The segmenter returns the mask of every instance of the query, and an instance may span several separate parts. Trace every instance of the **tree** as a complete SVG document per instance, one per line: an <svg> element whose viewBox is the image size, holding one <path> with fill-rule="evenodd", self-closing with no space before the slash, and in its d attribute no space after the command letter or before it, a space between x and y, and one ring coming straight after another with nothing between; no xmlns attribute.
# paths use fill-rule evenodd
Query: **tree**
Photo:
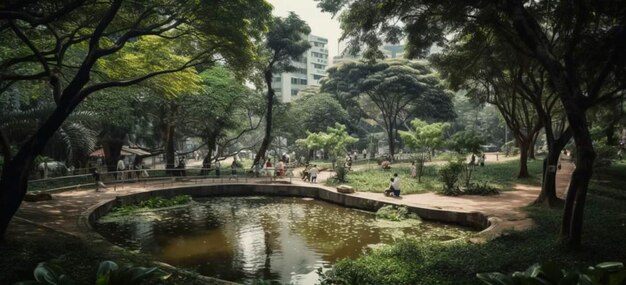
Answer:
<svg viewBox="0 0 626 285"><path fill-rule="evenodd" d="M298 144L306 147L310 149L323 149L327 151L333 162L333 166L334 166L338 158L347 152L347 146L356 143L358 139L350 136L346 130L346 126L345 126L336 122L334 127L328 127L326 132L322 132L314 133L308 132L307 138L298 140L295 142Z"/></svg>
<svg viewBox="0 0 626 285"><path fill-rule="evenodd" d="M310 32L310 27L294 13L290 12L289 16L285 18L276 17L270 24L269 30L266 36L262 54L264 54L261 70L267 89L266 97L267 96L265 120L266 125L264 137L260 147L254 159L253 165L255 165L264 157L272 139L273 109L275 104L274 100L275 94L272 85L273 74L292 71L296 68L292 65L292 61L300 56L310 48L307 36Z"/></svg>
<svg viewBox="0 0 626 285"><path fill-rule="evenodd" d="M521 76L522 66L519 59L512 56L506 45L499 45L495 43L493 37L475 30L471 36L464 37L453 43L451 48L441 55L433 55L433 62L449 81L454 89L464 89L469 91L465 94L478 102L492 104L498 109L519 145L520 154L518 178L529 178L527 163L529 157L534 158L534 144L544 124L531 101L525 98L518 87L522 82L517 78Z"/></svg>
<svg viewBox="0 0 626 285"><path fill-rule="evenodd" d="M323 131L337 123L344 125L349 129L350 118L348 113L334 97L327 93L319 93L319 87L310 87L300 91L298 98L289 104L284 120L288 121L289 132L296 138L300 138L306 136L306 131L315 132Z"/></svg>
<svg viewBox="0 0 626 285"><path fill-rule="evenodd" d="M425 150L428 154L431 160L435 150L443 145L444 141L444 131L451 126L447 123L433 123L429 124L419 119L416 119L410 122L413 128L411 131L400 131L400 136L406 145L412 149L417 150Z"/></svg>
<svg viewBox="0 0 626 285"><path fill-rule="evenodd" d="M576 147L576 167L569 186L564 212L560 238L571 247L580 246L586 195L593 169L595 154L588 124L587 111L595 105L620 95L626 87L626 19L623 15L626 2L618 0L608 1L539 1L501 0L487 4L482 1L436 1L432 0L410 1L382 1L375 6L369 1L363 0L345 1L321 0L320 7L324 10L338 13L342 7L347 7L342 17L344 36L352 39L354 49L358 49L358 43L367 42L369 50L378 50L381 34L392 42L396 42L406 34L409 43L407 53L409 57L422 55L435 43L444 44L447 35L454 34L464 29L488 29L494 31L498 39L510 45L516 53L526 55L545 70L554 91L558 96L569 124ZM398 26L398 18L403 24Z"/></svg>
<svg viewBox="0 0 626 285"><path fill-rule="evenodd" d="M48 82L47 88L57 107L34 133L19 146L15 155L5 140L0 141L4 162L0 183L0 238L4 240L7 226L20 205L27 190L27 174L36 156L41 153L52 136L85 98L89 95L108 88L132 86L159 75L181 71L202 64L211 64L217 59L223 60L240 70L246 70L254 56L253 39L259 38L272 7L263 0L211 2L199 1L168 1L164 0L144 1L140 5L134 1L116 0L106 1L80 0L52 1L44 0L35 2L11 1L0 8L0 39L14 48L2 47L3 59L0 63L0 92L17 82ZM178 51L187 59L184 64L161 69L166 63L154 58L144 58L149 64L147 69L120 71L114 79L109 76L101 76L103 70L99 64L123 51L134 53L137 57L142 58L141 52L129 49L127 44L146 36L156 36L166 42L185 42Z"/></svg>
<svg viewBox="0 0 626 285"><path fill-rule="evenodd" d="M389 144L390 156L394 157L400 115L408 110L411 105L421 106L430 101L451 101L450 96L442 87L442 83L432 69L424 61L411 61L394 59L374 62L357 62L349 61L327 69L328 77L321 81L321 91L333 93L344 102L357 101L364 99L372 103L379 110L380 117L371 115L371 118L379 121L386 131ZM365 103L360 104L361 113L367 114L364 107ZM451 102L446 106L452 106Z"/></svg>
<svg viewBox="0 0 626 285"><path fill-rule="evenodd" d="M202 138L208 149L207 153L203 159L203 168L211 168L211 163L218 158L213 156L219 144L224 148L247 132L254 129L259 125L260 121L256 123L252 121L252 116L256 114L254 107L259 101L253 97L254 93L245 86L241 80L237 78L233 72L223 66L215 66L200 73L202 89L198 94L187 96L181 101L181 110L179 119L182 132L194 137Z"/></svg>
<svg viewBox="0 0 626 285"><path fill-rule="evenodd" d="M454 134L450 139L448 143L450 148L454 149L456 151L460 154L464 154L469 153L476 154L480 153L481 149L481 145L485 143L484 139L477 133L473 131L462 131Z"/></svg>

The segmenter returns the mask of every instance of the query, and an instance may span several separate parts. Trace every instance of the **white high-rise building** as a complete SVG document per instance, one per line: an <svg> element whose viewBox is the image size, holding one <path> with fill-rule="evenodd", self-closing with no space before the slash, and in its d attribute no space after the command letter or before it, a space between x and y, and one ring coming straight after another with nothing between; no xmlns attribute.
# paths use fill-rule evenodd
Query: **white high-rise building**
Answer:
<svg viewBox="0 0 626 285"><path fill-rule="evenodd" d="M328 39L313 35L309 35L307 40L311 43L311 48L301 56L292 62L297 71L283 73L274 75L272 83L276 96L282 103L291 102L298 94L299 90L303 89L308 86L318 86L321 78L325 75L325 71L329 64L328 59L329 55L328 48Z"/></svg>

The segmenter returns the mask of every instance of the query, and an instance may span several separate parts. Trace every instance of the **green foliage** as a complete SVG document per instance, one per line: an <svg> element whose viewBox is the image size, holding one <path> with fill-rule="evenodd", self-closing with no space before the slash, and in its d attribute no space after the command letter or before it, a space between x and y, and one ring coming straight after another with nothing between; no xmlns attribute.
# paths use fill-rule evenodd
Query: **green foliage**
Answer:
<svg viewBox="0 0 626 285"><path fill-rule="evenodd" d="M340 164L335 167L335 171L336 175L332 178L337 182L341 182L339 183L347 182L347 180L348 168L343 165Z"/></svg>
<svg viewBox="0 0 626 285"><path fill-rule="evenodd" d="M458 185L458 181L460 176L463 172L466 166L463 162L459 161L451 161L439 169L439 177L441 182L443 182L443 188L441 189L441 193L448 196L457 196L463 194Z"/></svg>
<svg viewBox="0 0 626 285"><path fill-rule="evenodd" d="M485 196L496 195L500 194L500 190L487 184L486 182L485 182L481 184L475 183L471 183L468 185L463 190L463 194L466 195L478 195Z"/></svg>
<svg viewBox="0 0 626 285"><path fill-rule="evenodd" d="M322 284L374 284L381 285L414 284L419 285L442 284L467 285L482 284L476 277L476 272L512 272L536 263L555 262L564 268L581 268L581 264L597 263L607 260L622 260L626 254L626 247L623 238L626 233L626 228L622 226L624 210L623 201L613 200L590 196L586 216L586 229L589 233L585 249L578 252L565 253L564 248L558 241L558 226L562 218L561 210L532 207L528 209L529 216L535 221L536 226L528 231L515 231L484 244L478 244L462 242L444 243L422 240L403 240L391 245L366 253L355 259L345 259L336 263L334 267L322 276Z"/></svg>
<svg viewBox="0 0 626 285"><path fill-rule="evenodd" d="M404 131L400 131L399 133L406 146L414 150L426 150L429 154L443 145L444 140L443 135L445 130L451 126L447 123L434 123L428 124L428 123L418 119L414 119L411 123L413 128L410 132Z"/></svg>
<svg viewBox="0 0 626 285"><path fill-rule="evenodd" d="M293 71L292 60L299 56L311 47L307 37L310 33L311 29L305 21L301 20L297 14L290 12L288 16L284 18L278 17L274 17L269 26L269 30L266 35L265 46L268 52L269 70L276 73Z"/></svg>
<svg viewBox="0 0 626 285"><path fill-rule="evenodd" d="M120 268L114 261L102 261L98 267L97 274L96 285L128 285L139 284L144 280L159 273L158 268L154 267L149 268L138 266L127 265ZM162 275L162 278L167 278L167 275Z"/></svg>
<svg viewBox="0 0 626 285"><path fill-rule="evenodd" d="M335 127L328 127L326 132L321 132L315 133L307 132L308 135L306 139L299 139L295 143L308 149L323 149L327 151L333 160L335 160L347 152L347 146L356 143L358 139L350 136L347 132L345 126L335 122Z"/></svg>
<svg viewBox="0 0 626 285"><path fill-rule="evenodd" d="M407 219L420 219L416 214L409 213L408 208L404 206L386 205L388 206L384 206L377 210L376 214L377 218L394 221L401 221Z"/></svg>
<svg viewBox="0 0 626 285"><path fill-rule="evenodd" d="M462 131L454 134L451 138L449 143L449 147L459 153L472 153L476 154L480 153L481 149L481 145L485 144L484 138L477 133L473 131Z"/></svg>
<svg viewBox="0 0 626 285"><path fill-rule="evenodd" d="M139 266L127 265L121 268L118 264L112 261L103 261L98 266L95 285L130 285L139 284L144 280L152 276L160 274L162 279L170 276L158 272L156 267L147 268ZM42 284L55 285L73 285L78 283L69 276L58 260L50 260L52 261L40 262L33 271L34 281L19 282L14 285Z"/></svg>
<svg viewBox="0 0 626 285"><path fill-rule="evenodd" d="M621 285L626 283L626 270L621 262L604 262L594 266L590 266L581 272L573 270L568 270L559 266L558 264L552 263L535 264L531 266L524 272L516 272L508 276L498 272L488 273L480 273L476 275L483 283L491 285L532 285L536 284L553 285L579 285L583 284L596 285Z"/></svg>
<svg viewBox="0 0 626 285"><path fill-rule="evenodd" d="M133 205L127 205L113 208L112 212L123 214L130 214L138 210L145 209L154 209L161 208L170 207L187 204L192 201L191 196L187 195L179 195L170 199L164 198L158 196L150 198Z"/></svg>
<svg viewBox="0 0 626 285"><path fill-rule="evenodd" d="M333 96L327 93L319 93L319 87L310 87L300 91L296 100L289 104L286 117L281 119L286 121L284 128L287 132L297 138L301 138L306 136L306 131L315 132L325 131L328 127L332 127L337 123L345 125L350 129L350 118L347 112Z"/></svg>
<svg viewBox="0 0 626 285"><path fill-rule="evenodd" d="M358 61L346 61L329 68L327 77L321 80L321 91L333 94L348 112L372 120L387 131L387 139L395 137L398 126L398 115L402 112L426 119L451 119L437 117L437 115L446 114L452 109L451 99L452 95L443 88L443 83L426 61L412 61L401 59L388 59L374 62ZM429 114L412 110L413 106L417 110L433 110ZM390 146L394 143L390 141Z"/></svg>

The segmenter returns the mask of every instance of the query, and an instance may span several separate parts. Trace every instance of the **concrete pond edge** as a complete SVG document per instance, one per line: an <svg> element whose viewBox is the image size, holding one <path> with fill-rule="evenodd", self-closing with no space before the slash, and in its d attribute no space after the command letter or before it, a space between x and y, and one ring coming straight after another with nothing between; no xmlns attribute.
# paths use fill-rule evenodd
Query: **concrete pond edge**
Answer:
<svg viewBox="0 0 626 285"><path fill-rule="evenodd" d="M90 242L103 243L109 244L113 250L126 250L118 246L115 246L94 230L93 226L99 218L105 215L115 207L133 204L154 197L172 198L178 195L188 195L194 198L223 197L234 196L275 196L311 198L351 208L374 212L385 205L406 206L410 213L415 213L423 219L427 220L459 225L479 230L469 241L479 243L486 242L504 234L508 229L499 225L503 221L497 217L489 217L480 212L474 211L469 212L448 210L438 208L418 207L391 201L382 201L358 196L358 194L347 194L339 193L332 189L313 185L309 186L289 184L269 184L236 183L232 184L177 186L140 192L117 196L113 199L104 200L90 207L79 215L78 225L83 237ZM164 263L155 261L156 266L170 270L174 270L185 275L191 275L209 284L238 284L232 282L206 276L199 275Z"/></svg>

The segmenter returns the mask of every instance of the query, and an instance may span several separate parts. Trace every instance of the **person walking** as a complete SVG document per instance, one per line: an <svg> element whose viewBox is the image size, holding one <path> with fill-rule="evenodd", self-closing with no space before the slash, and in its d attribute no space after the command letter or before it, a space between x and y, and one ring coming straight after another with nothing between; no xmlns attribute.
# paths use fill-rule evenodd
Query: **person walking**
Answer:
<svg viewBox="0 0 626 285"><path fill-rule="evenodd" d="M106 190L106 186L101 180L101 176L99 172L98 172L96 168L93 168L92 171L92 176L94 179L95 183L95 187L96 187L95 191L98 192L100 191L100 188L105 188Z"/></svg>
<svg viewBox="0 0 626 285"><path fill-rule="evenodd" d="M312 165L314 166L309 170L310 181L313 183L316 183L316 180L319 173L320 172L316 165Z"/></svg>

